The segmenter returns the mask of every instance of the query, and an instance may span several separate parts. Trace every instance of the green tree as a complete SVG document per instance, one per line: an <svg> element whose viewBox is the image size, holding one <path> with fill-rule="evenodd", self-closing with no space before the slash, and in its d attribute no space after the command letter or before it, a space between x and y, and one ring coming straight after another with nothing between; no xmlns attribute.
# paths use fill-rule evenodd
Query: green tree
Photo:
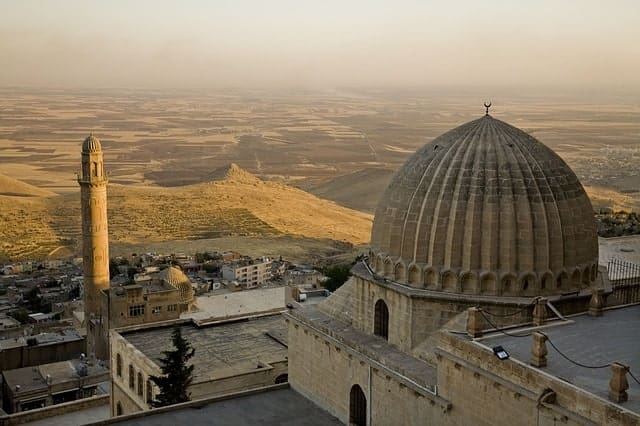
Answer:
<svg viewBox="0 0 640 426"><path fill-rule="evenodd" d="M25 324L29 322L29 318L27 310L23 308L19 308L19 309L9 312L8 315L17 320L22 324Z"/></svg>
<svg viewBox="0 0 640 426"><path fill-rule="evenodd" d="M340 264L321 269L323 274L328 277L328 280L323 284L326 289L333 292L345 283L351 275L350 270L353 264Z"/></svg>
<svg viewBox="0 0 640 426"><path fill-rule="evenodd" d="M187 390L193 379L193 365L187 365L188 361L193 357L195 351L187 340L182 335L180 326L176 326L172 333L173 350L163 351L163 356L160 360L163 376L151 376L150 379L160 388L160 392L152 403L153 407L160 407L185 402L190 400L190 394Z"/></svg>

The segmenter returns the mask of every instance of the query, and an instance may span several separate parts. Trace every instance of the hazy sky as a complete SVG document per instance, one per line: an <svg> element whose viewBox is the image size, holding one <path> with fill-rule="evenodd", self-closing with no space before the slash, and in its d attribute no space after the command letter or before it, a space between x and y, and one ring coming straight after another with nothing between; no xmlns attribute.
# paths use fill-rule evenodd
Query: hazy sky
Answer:
<svg viewBox="0 0 640 426"><path fill-rule="evenodd" d="M610 88L636 90L640 87L640 0L590 1L539 0L408 1L292 0L174 1L0 0L0 86L195 87L268 87L272 86L325 87L361 85L368 86L530 85Z"/></svg>

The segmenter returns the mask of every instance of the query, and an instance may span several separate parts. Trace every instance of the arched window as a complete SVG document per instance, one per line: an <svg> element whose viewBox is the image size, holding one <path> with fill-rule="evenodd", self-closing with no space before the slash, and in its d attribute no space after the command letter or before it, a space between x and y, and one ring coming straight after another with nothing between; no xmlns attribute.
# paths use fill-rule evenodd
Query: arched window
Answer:
<svg viewBox="0 0 640 426"><path fill-rule="evenodd" d="M277 376L275 380L275 384L280 384L289 382L288 381L288 374L282 374L278 376Z"/></svg>
<svg viewBox="0 0 640 426"><path fill-rule="evenodd" d="M374 316L374 334L388 340L389 311L385 302L381 298L375 303Z"/></svg>
<svg viewBox="0 0 640 426"><path fill-rule="evenodd" d="M134 389L135 381L135 376L134 369L133 365L129 364L129 385L130 389Z"/></svg>
<svg viewBox="0 0 640 426"><path fill-rule="evenodd" d="M574 286L579 286L581 282L581 274L579 269L576 269L573 273L571 279L571 285Z"/></svg>
<svg viewBox="0 0 640 426"><path fill-rule="evenodd" d="M97 177L98 175L98 171L97 162L92 162L92 176Z"/></svg>
<svg viewBox="0 0 640 426"><path fill-rule="evenodd" d="M122 406L120 402L117 402L116 407L116 416L119 416L123 414L123 411Z"/></svg>
<svg viewBox="0 0 640 426"><path fill-rule="evenodd" d="M122 358L120 354L118 353L116 357L116 373L118 377L122 377Z"/></svg>
<svg viewBox="0 0 640 426"><path fill-rule="evenodd" d="M148 379L146 382L146 402L149 404L151 404L153 400L152 384L151 380Z"/></svg>
<svg viewBox="0 0 640 426"><path fill-rule="evenodd" d="M409 269L408 278L408 283L411 284L415 285L419 285L420 279L420 269L416 265L412 265Z"/></svg>
<svg viewBox="0 0 640 426"><path fill-rule="evenodd" d="M140 397L142 397L144 392L143 386L144 387L143 377L141 372L138 372L137 376L138 382L137 384L138 386L137 392Z"/></svg>
<svg viewBox="0 0 640 426"><path fill-rule="evenodd" d="M384 276L390 278L394 278L393 275L393 264L391 260L389 259L387 259L384 263Z"/></svg>
<svg viewBox="0 0 640 426"><path fill-rule="evenodd" d="M350 393L349 414L349 424L356 426L366 426L367 422L367 403L365 395L360 386L356 384L352 386Z"/></svg>

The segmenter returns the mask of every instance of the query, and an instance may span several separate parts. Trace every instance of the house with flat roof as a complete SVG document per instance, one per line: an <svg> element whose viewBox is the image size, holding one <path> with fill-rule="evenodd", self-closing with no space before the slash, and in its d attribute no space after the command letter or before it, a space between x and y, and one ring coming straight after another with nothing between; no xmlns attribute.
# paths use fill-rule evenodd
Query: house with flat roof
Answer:
<svg viewBox="0 0 640 426"><path fill-rule="evenodd" d="M163 351L172 349L171 336L174 326L180 327L183 335L196 351L190 362L195 366L193 381L189 388L193 400L218 396L223 394L257 388L287 381L287 331L282 314L270 314L202 324L190 320L111 330L111 409L114 416L150 410L150 404L158 393L158 388L149 378L154 375L161 376L160 361Z"/></svg>
<svg viewBox="0 0 640 426"><path fill-rule="evenodd" d="M84 398L89 398L105 392L106 388L100 384L108 385L109 367L97 361L84 358L65 361L3 371L2 376L3 381L2 386L3 408L6 413L17 413L72 401Z"/></svg>

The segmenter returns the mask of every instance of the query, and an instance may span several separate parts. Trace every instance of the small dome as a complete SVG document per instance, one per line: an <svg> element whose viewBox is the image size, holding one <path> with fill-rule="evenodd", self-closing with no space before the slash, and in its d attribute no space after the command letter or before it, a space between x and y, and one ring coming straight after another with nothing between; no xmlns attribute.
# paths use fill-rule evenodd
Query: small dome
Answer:
<svg viewBox="0 0 640 426"><path fill-rule="evenodd" d="M456 128L438 137L417 151L395 175L377 207L372 231L370 264L375 271L389 278L420 288L457 293L521 296L564 293L585 287L595 280L598 256L598 245L593 210L588 197L575 174L557 154L528 134L488 115Z"/></svg>
<svg viewBox="0 0 640 426"><path fill-rule="evenodd" d="M86 138L83 143L82 148L82 152L88 153L101 152L101 146L100 141L92 134Z"/></svg>
<svg viewBox="0 0 640 426"><path fill-rule="evenodd" d="M171 286L179 290L181 303L192 304L194 297L194 293L192 284L187 276L178 267L171 266L160 272L159 278Z"/></svg>

